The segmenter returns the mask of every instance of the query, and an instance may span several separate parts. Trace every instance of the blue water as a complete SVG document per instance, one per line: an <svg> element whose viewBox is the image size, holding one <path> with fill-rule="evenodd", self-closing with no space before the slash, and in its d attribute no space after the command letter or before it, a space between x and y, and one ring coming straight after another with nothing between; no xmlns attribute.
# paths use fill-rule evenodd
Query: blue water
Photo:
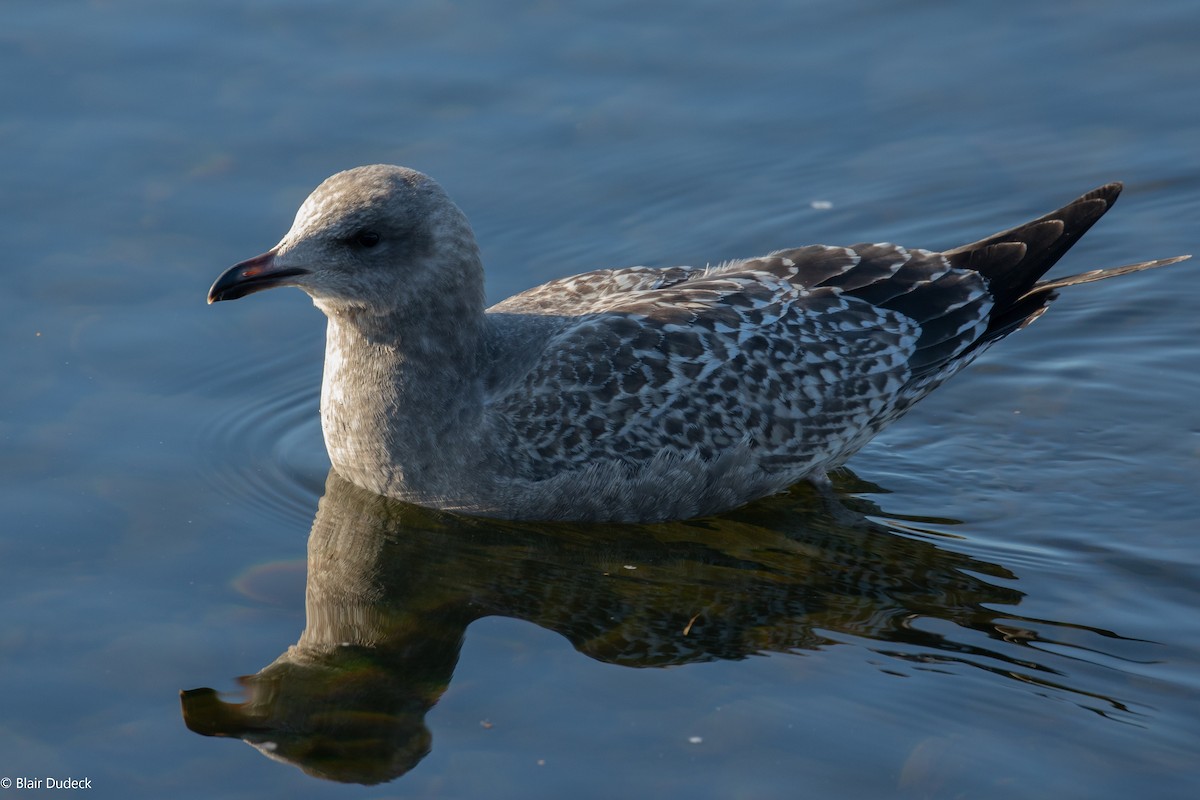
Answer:
<svg viewBox="0 0 1200 800"><path fill-rule="evenodd" d="M1066 292L1046 317L992 350L857 456L837 487L878 529L847 529L802 490L712 522L592 531L472 522L377 505L331 485L316 413L324 320L301 293L281 291L207 308L204 292L222 268L274 245L308 191L335 170L383 160L434 174L474 221L494 300L550 278L602 266L715 262L799 244L887 240L931 249L956 245L1042 213L1109 179L1127 182L1121 202L1067 257L1062 273L1196 251L1200 196L1200 7L1189 1L995 4L924 2L580 3L10 2L0 7L0 331L0 504L0 779L89 778L88 797L713 797L1194 797L1200 776L1200 272L1189 264ZM188 730L178 692L259 714L273 685L295 730L341 722L392 744L338 759L321 753L362 743L340 727L320 744L276 729L255 748ZM236 709L206 722L229 733Z"/></svg>

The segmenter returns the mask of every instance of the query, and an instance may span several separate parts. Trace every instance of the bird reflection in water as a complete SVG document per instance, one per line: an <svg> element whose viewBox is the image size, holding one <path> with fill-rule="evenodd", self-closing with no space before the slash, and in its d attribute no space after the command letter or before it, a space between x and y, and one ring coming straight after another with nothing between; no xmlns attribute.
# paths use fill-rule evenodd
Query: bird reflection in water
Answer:
<svg viewBox="0 0 1200 800"><path fill-rule="evenodd" d="M448 687L470 622L495 615L525 620L565 636L579 652L598 660L630 667L662 667L769 653L821 649L851 636L880 643L874 651L895 660L889 670L906 662L977 667L1069 698L1101 714L1129 717L1133 713L1117 700L1070 686L1066 675L1037 660L1048 643L1061 653L1084 648L1046 637L1068 630L1117 639L1117 634L1089 627L1022 617L994 609L1017 606L1024 595L1004 583L1016 577L1003 567L943 548L944 536L886 516L869 501L850 497L847 502L879 522L831 508L806 485L716 518L652 525L582 525L519 523L461 517L390 500L358 488L331 472L309 538L306 601L307 624L298 642L257 674L241 678L245 700L229 702L207 687L182 692L183 720L197 734L242 738L269 756L328 780L372 784L391 780L414 768L432 747L425 716ZM844 472L834 475L839 495L883 491ZM924 618L952 623L947 636L913 624Z"/></svg>

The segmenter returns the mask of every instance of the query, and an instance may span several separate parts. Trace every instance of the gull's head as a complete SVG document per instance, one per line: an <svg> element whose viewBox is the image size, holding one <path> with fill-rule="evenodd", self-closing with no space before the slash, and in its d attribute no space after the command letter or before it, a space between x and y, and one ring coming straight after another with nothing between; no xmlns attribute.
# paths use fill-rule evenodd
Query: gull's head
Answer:
<svg viewBox="0 0 1200 800"><path fill-rule="evenodd" d="M482 294L482 279L477 248L465 217L434 180L415 170L389 165L371 165L340 172L325 180L302 204L289 231L277 245L265 253L234 265L219 276L208 293L208 303L235 299L276 286L296 286L310 295L318 307L330 315L350 310L378 313L403 312L408 305L419 305L430 292Z"/></svg>

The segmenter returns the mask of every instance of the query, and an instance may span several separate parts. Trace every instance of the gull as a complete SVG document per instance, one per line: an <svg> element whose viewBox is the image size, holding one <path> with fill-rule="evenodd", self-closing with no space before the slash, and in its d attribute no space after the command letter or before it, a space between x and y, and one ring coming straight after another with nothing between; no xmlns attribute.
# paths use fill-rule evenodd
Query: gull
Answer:
<svg viewBox="0 0 1200 800"><path fill-rule="evenodd" d="M717 514L806 481L827 490L828 475L917 402L995 343L1044 314L1060 289L1179 262L1187 255L1049 279L1040 279L1115 201L1122 184L1103 185L1043 217L943 253L885 243L799 247L706 267L633 267L598 270L550 281L487 308L480 251L466 217L433 178L404 167L372 164L329 177L303 202L289 231L273 249L226 269L210 288L210 304L281 286L300 287L328 319L320 413L324 438L334 469L349 481L381 495L452 512L524 520L650 522Z"/></svg>

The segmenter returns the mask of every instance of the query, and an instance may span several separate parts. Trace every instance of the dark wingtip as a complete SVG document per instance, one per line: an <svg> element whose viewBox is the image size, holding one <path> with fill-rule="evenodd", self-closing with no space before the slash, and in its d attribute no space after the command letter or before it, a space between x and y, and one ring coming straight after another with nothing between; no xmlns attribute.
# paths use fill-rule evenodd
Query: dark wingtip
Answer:
<svg viewBox="0 0 1200 800"><path fill-rule="evenodd" d="M972 269L984 276L995 303L983 341L998 338L1033 319L1044 310L1044 304L1053 294L1053 289L1031 295L1036 283L1110 208L1124 188L1122 182L1111 182L1090 190L1060 208L1033 220L945 253L953 266ZM1013 254L1005 249L1017 244L1024 245L1024 251L1014 263Z"/></svg>
<svg viewBox="0 0 1200 800"><path fill-rule="evenodd" d="M988 279L990 290L996 298L998 306L1002 307L1027 293L1042 276L1108 211L1123 189L1122 182L1111 182L1091 190L1059 208L1034 220L947 252L952 264L976 270ZM1004 252L997 245L1023 243L1027 248L1018 263L1012 264L1010 258L994 258L993 254Z"/></svg>
<svg viewBox="0 0 1200 800"><path fill-rule="evenodd" d="M1114 202L1123 190L1123 183L1118 181L1114 181L1099 187L1081 196L1076 202L1085 201L1095 199L1103 199L1110 205Z"/></svg>

